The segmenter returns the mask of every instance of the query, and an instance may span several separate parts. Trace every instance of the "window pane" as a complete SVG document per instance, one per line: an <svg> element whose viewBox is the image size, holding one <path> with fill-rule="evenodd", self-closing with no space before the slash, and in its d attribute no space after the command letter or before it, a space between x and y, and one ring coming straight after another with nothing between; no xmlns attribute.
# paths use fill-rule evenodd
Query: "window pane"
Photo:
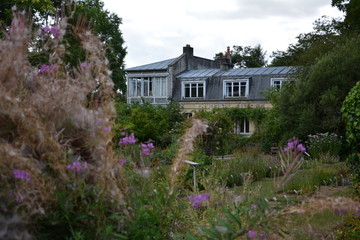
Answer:
<svg viewBox="0 0 360 240"><path fill-rule="evenodd" d="M246 82L241 82L241 92L239 96L245 96L246 94Z"/></svg>
<svg viewBox="0 0 360 240"><path fill-rule="evenodd" d="M191 84L191 93L190 97L196 97L197 96L196 91L196 84Z"/></svg>
<svg viewBox="0 0 360 240"><path fill-rule="evenodd" d="M226 95L224 96L228 97L232 96L232 84L228 82L226 84Z"/></svg>
<svg viewBox="0 0 360 240"><path fill-rule="evenodd" d="M233 96L235 97L240 96L239 93L239 82L234 82L233 85L233 92L232 96Z"/></svg>
<svg viewBox="0 0 360 240"><path fill-rule="evenodd" d="M148 78L144 78L144 84L143 82L144 90L144 96L149 96L149 82Z"/></svg>
<svg viewBox="0 0 360 240"><path fill-rule="evenodd" d="M202 83L199 83L198 86L198 96L196 97L204 97L204 87Z"/></svg>
<svg viewBox="0 0 360 240"><path fill-rule="evenodd" d="M245 132L244 119L241 119L240 122L240 133L244 133Z"/></svg>
<svg viewBox="0 0 360 240"><path fill-rule="evenodd" d="M249 121L248 119L245 119L245 123L244 121L245 127L245 133L249 133L250 132L249 129L249 124L250 126Z"/></svg>
<svg viewBox="0 0 360 240"><path fill-rule="evenodd" d="M184 86L185 90L185 95L183 96L188 97L190 97L190 84L185 84L185 88Z"/></svg>
<svg viewBox="0 0 360 240"><path fill-rule="evenodd" d="M277 80L273 82L273 86L276 88L280 88L281 86L281 81L279 80Z"/></svg>
<svg viewBox="0 0 360 240"><path fill-rule="evenodd" d="M161 87L161 92L160 96L166 96L166 77L162 77L161 79L160 77Z"/></svg>

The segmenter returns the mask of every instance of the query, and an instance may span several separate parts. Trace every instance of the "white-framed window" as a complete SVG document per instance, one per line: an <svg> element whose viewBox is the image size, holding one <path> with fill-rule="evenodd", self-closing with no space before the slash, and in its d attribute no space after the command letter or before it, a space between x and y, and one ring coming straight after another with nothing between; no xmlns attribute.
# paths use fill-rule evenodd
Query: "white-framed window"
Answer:
<svg viewBox="0 0 360 240"><path fill-rule="evenodd" d="M130 86L130 90L129 95L132 96L141 96L141 94L142 90L141 92L142 79L140 78L132 78L129 80Z"/></svg>
<svg viewBox="0 0 360 240"><path fill-rule="evenodd" d="M191 82L183 82L182 85L182 97L185 98L204 98L205 96L205 81L195 81Z"/></svg>
<svg viewBox="0 0 360 240"><path fill-rule="evenodd" d="M283 84L287 82L291 82L292 81L285 78L271 78L271 87L274 87L276 89L280 89L283 85Z"/></svg>
<svg viewBox="0 0 360 240"><path fill-rule="evenodd" d="M234 123L234 133L237 134L243 134L245 135L250 134L250 124L248 119L246 118L242 118L238 120L235 120Z"/></svg>
<svg viewBox="0 0 360 240"><path fill-rule="evenodd" d="M133 78L129 78L129 96L132 97L166 97L167 95L167 78L165 77L131 77Z"/></svg>
<svg viewBox="0 0 360 240"><path fill-rule="evenodd" d="M227 98L247 97L249 94L249 80L247 79L238 79L236 80L224 80L223 89L224 97Z"/></svg>

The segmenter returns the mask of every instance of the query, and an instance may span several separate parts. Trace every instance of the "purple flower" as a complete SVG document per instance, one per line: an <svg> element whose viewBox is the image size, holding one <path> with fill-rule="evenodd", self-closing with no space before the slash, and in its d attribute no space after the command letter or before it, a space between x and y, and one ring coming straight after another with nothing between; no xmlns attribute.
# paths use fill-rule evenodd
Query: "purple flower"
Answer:
<svg viewBox="0 0 360 240"><path fill-rule="evenodd" d="M43 29L44 32L50 32L51 29L47 24Z"/></svg>
<svg viewBox="0 0 360 240"><path fill-rule="evenodd" d="M358 217L360 217L360 210L358 210L355 215Z"/></svg>
<svg viewBox="0 0 360 240"><path fill-rule="evenodd" d="M83 62L80 64L81 68L90 68L91 67L91 63L85 62Z"/></svg>
<svg viewBox="0 0 360 240"><path fill-rule="evenodd" d="M257 233L255 231L251 230L249 230L247 234L247 236L251 239L255 239L257 235Z"/></svg>
<svg viewBox="0 0 360 240"><path fill-rule="evenodd" d="M286 146L283 150L285 152L291 151L294 152L306 152L306 149L302 144L301 145L299 140L289 140L287 144L287 148Z"/></svg>
<svg viewBox="0 0 360 240"><path fill-rule="evenodd" d="M340 215L346 215L347 214L346 210L338 209L336 209L335 212L336 213Z"/></svg>
<svg viewBox="0 0 360 240"><path fill-rule="evenodd" d="M141 144L141 156L147 156L151 155L151 150L155 148L154 147L153 143L149 143L147 144Z"/></svg>
<svg viewBox="0 0 360 240"><path fill-rule="evenodd" d="M60 37L60 31L58 27L54 26L51 27L47 25L47 27L46 25L43 29L45 39L46 38L50 37L49 36L49 34L53 35L54 38L56 38Z"/></svg>
<svg viewBox="0 0 360 240"><path fill-rule="evenodd" d="M109 127L104 127L104 131L108 132L110 129Z"/></svg>
<svg viewBox="0 0 360 240"><path fill-rule="evenodd" d="M135 136L134 133L131 133L131 135L127 137L121 138L119 142L120 145L135 144L136 142Z"/></svg>
<svg viewBox="0 0 360 240"><path fill-rule="evenodd" d="M306 148L301 144L297 145L297 147L298 151L302 152L306 152Z"/></svg>
<svg viewBox="0 0 360 240"><path fill-rule="evenodd" d="M80 161L75 161L77 162L73 162L72 164L66 166L66 169L69 170L76 170L74 171L79 172L83 169L87 169L88 167L88 163L85 161L82 165Z"/></svg>
<svg viewBox="0 0 360 240"><path fill-rule="evenodd" d="M260 233L259 236L261 238L266 239L267 237L264 233Z"/></svg>
<svg viewBox="0 0 360 240"><path fill-rule="evenodd" d="M26 171L22 171L17 169L14 169L13 172L15 178L19 179L23 179L27 181L27 182L30 181L30 177L28 173Z"/></svg>
<svg viewBox="0 0 360 240"><path fill-rule="evenodd" d="M252 204L251 208L253 209L257 209L259 207L255 204Z"/></svg>
<svg viewBox="0 0 360 240"><path fill-rule="evenodd" d="M206 201L206 200L210 199L210 194L206 193L202 193L204 194L192 195L188 197L190 201L192 201L194 209L197 209L202 206L202 202Z"/></svg>
<svg viewBox="0 0 360 240"><path fill-rule="evenodd" d="M43 64L40 69L39 72L40 73L46 73L50 72L54 69L54 65L51 65Z"/></svg>
<svg viewBox="0 0 360 240"><path fill-rule="evenodd" d="M124 164L125 166L126 160L125 159L121 159L120 161L119 159L119 164L123 166Z"/></svg>
<svg viewBox="0 0 360 240"><path fill-rule="evenodd" d="M54 37L55 38L56 38L60 37L60 33L59 29L55 26L51 27L50 31Z"/></svg>

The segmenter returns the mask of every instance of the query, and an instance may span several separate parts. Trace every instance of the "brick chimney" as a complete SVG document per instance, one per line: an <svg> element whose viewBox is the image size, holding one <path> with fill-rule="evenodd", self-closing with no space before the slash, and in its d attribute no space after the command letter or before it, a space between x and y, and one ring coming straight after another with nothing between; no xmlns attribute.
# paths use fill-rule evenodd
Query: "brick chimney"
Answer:
<svg viewBox="0 0 360 240"><path fill-rule="evenodd" d="M216 61L217 61L219 65L221 70L223 70L232 69L234 65L235 64L232 64L231 56L230 47L228 46L224 56L217 58Z"/></svg>
<svg viewBox="0 0 360 240"><path fill-rule="evenodd" d="M192 47L188 44L187 45L183 47L183 51L184 55L185 53L190 56L193 56L194 51Z"/></svg>

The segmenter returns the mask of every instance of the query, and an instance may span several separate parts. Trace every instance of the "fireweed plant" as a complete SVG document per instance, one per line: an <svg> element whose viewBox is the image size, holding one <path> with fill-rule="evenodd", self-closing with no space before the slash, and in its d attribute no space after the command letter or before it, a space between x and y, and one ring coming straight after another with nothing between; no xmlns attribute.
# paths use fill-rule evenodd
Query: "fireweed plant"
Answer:
<svg viewBox="0 0 360 240"><path fill-rule="evenodd" d="M152 156L155 150L155 146L152 142L148 143L143 143L137 144L137 141L134 133L132 133L128 136L127 137L125 132L122 132L121 135L125 136L121 138L120 139L118 143L120 147L121 152L125 157L119 161L119 164L122 165L127 164L125 163L131 164L135 167L139 168L150 167L152 164Z"/></svg>
<svg viewBox="0 0 360 240"><path fill-rule="evenodd" d="M128 201L126 197L126 184L123 174L123 169L113 148L111 128L114 122L115 112L113 100L113 83L110 77L104 50L101 41L91 33L83 18L79 20L76 26L68 26L66 17L59 18L54 24L34 33L31 29L31 24L24 14L14 14L14 18L8 31L0 42L0 184L1 190L0 194L5 211L15 213L26 223L37 239L54 239L58 238L79 239L109 239L122 233L122 226L114 215L129 215L125 205ZM66 44L63 37L69 30L76 36L86 53L85 63L72 69L63 62L66 51ZM48 63L34 67L29 63L28 54L33 35L37 39L42 39L43 47L48 54Z"/></svg>

